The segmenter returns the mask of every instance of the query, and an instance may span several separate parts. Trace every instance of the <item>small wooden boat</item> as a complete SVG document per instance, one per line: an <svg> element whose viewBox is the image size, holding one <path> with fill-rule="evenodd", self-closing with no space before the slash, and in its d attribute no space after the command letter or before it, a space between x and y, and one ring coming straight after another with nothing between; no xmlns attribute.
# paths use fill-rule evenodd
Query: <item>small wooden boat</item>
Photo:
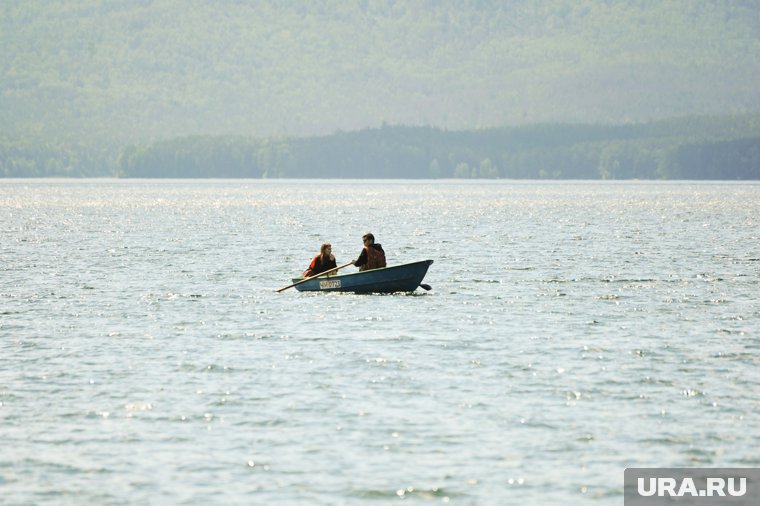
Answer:
<svg viewBox="0 0 760 506"><path fill-rule="evenodd" d="M419 286L430 289L428 285L420 285L433 260L424 260L416 262L340 275L327 275L316 277L305 282L295 285L297 290L303 291L374 293L412 292ZM298 283L306 278L294 278L292 283Z"/></svg>

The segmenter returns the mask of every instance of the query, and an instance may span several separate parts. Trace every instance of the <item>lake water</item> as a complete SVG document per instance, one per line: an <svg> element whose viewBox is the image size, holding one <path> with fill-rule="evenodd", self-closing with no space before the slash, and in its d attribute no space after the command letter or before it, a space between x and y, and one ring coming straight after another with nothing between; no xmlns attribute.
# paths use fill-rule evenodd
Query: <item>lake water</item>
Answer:
<svg viewBox="0 0 760 506"><path fill-rule="evenodd" d="M637 182L199 181L2 180L0 184L0 495L2 504L504 504L621 504L625 467L760 467L760 183ZM409 295L274 293L305 268L324 240L332 242L339 265L357 257L364 232L372 230L391 264L434 259L425 281L434 288Z"/></svg>

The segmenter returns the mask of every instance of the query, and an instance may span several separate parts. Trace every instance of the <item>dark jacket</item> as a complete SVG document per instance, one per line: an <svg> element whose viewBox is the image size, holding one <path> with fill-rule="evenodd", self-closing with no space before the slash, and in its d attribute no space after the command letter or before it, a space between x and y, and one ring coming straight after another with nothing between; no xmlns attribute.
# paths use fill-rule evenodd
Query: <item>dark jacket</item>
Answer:
<svg viewBox="0 0 760 506"><path fill-rule="evenodd" d="M360 271L379 268L386 267L386 259L384 251L380 244L374 244L367 246L363 249L358 258L354 263L355 266L360 268Z"/></svg>

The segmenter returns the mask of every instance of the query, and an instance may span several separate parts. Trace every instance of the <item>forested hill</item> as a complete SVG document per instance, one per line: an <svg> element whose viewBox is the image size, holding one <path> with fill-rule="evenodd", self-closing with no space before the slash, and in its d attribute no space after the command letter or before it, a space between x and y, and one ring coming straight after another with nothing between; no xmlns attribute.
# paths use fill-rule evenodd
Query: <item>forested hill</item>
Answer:
<svg viewBox="0 0 760 506"><path fill-rule="evenodd" d="M760 11L757 0L411 0L240 1L236 0L2 0L0 8L0 136L7 143L47 146L86 144L93 148L166 140L189 135L238 136L259 138L309 136L403 124L459 131L547 123L637 123L684 115L733 114L760 111Z"/></svg>
<svg viewBox="0 0 760 506"><path fill-rule="evenodd" d="M447 131L424 127L384 127L321 137L253 139L234 137L189 137L143 146L132 146L123 152L117 165L122 177L383 178L513 178L600 179L760 179L760 114L740 117L703 117L620 126L554 124L470 131Z"/></svg>
<svg viewBox="0 0 760 506"><path fill-rule="evenodd" d="M0 177L53 176L107 176L165 178L452 178L717 179L760 179L760 114L724 117L694 117L630 125L586 125L552 124L464 131L449 131L435 128L391 126L313 137L293 137L189 136L151 143L136 144L113 150L95 150L82 145L22 144L0 140Z"/></svg>

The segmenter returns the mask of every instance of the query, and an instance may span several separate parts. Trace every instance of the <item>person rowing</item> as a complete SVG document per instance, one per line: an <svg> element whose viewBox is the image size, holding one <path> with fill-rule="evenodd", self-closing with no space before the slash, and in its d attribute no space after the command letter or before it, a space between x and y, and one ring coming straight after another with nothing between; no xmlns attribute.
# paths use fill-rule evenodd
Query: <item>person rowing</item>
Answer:
<svg viewBox="0 0 760 506"><path fill-rule="evenodd" d="M314 276L337 267L335 256L332 253L332 248L330 243L324 242L320 248L320 253L313 258L308 268L303 272L302 277L306 278Z"/></svg>
<svg viewBox="0 0 760 506"><path fill-rule="evenodd" d="M363 271L373 269L382 268L386 267L386 258L385 253L381 245L375 243L375 238L373 234L368 232L362 236L362 239L364 246L358 258L353 263L354 266L359 267L359 271Z"/></svg>

